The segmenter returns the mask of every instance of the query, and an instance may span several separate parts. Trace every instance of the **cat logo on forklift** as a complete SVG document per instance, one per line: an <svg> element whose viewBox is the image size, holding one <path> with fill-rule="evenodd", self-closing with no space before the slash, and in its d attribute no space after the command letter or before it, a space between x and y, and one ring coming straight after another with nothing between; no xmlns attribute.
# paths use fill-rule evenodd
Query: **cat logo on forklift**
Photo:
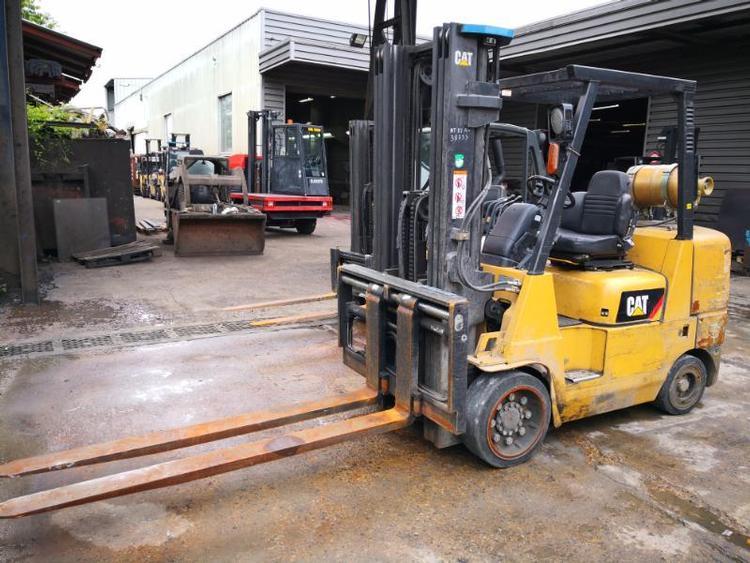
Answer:
<svg viewBox="0 0 750 563"><path fill-rule="evenodd" d="M661 311L664 300L664 288L638 291L630 291L622 293L617 316L617 322L628 322L644 320L653 320L657 319Z"/></svg>
<svg viewBox="0 0 750 563"><path fill-rule="evenodd" d="M470 67L472 63L472 59L474 53L470 51L464 51L456 50L454 56L454 61L457 66L464 67Z"/></svg>

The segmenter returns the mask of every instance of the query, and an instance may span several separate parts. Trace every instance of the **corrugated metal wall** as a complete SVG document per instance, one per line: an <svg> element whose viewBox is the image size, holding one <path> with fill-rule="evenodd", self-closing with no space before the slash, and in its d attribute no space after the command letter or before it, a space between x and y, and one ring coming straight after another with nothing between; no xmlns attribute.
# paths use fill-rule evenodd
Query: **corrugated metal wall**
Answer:
<svg viewBox="0 0 750 563"><path fill-rule="evenodd" d="M349 39L353 32L368 34L367 27L296 15L286 14L273 11L265 10L264 27L264 48L270 48L288 39L307 39L315 41L322 41L343 46L349 49Z"/></svg>
<svg viewBox="0 0 750 563"><path fill-rule="evenodd" d="M284 82L282 80L269 76L262 76L263 83L262 92L262 108L272 110L279 111L282 117L285 116L286 109L285 104L286 90Z"/></svg>
<svg viewBox="0 0 750 563"><path fill-rule="evenodd" d="M747 54L749 45L734 44L718 49L707 50L700 58L689 58L689 70L685 64L685 57L668 57L650 67L651 73L674 74L697 80L698 86L696 97L696 126L700 128L698 143L698 151L702 157L701 174L712 176L716 183L714 195L704 198L696 209L696 222L708 226L717 226L722 199L729 189L750 189L750 61ZM646 151L656 147L657 137L665 126L676 125L676 106L670 98L655 98L651 100L646 138Z"/></svg>

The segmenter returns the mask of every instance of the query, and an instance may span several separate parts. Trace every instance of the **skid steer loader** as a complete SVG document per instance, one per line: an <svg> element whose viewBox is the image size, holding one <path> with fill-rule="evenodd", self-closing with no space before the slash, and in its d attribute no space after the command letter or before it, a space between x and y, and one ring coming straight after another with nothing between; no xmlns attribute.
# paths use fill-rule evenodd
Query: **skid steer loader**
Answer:
<svg viewBox="0 0 750 563"><path fill-rule="evenodd" d="M372 238L369 252L337 266L339 339L345 364L363 376L363 389L346 395L12 462L0 466L0 476L13 477L167 451L363 407L369 412L273 437L31 494L0 503L0 517L18 517L198 479L302 453L364 435L392 431L422 419L425 436L440 448L460 441L491 466L506 467L524 462L538 450L550 426L650 401L672 415L689 412L717 377L727 311L730 246L724 234L692 225L698 190L710 191L710 180L698 181L694 137L694 81L579 66L511 78L500 78L499 49L512 39L509 29L452 23L435 28L432 41L415 46L413 2L396 2L400 17L384 19L384 2L377 2L373 42ZM679 170L643 167L626 174L606 170L593 175L586 192L571 194L571 184L594 102L670 94L677 102ZM549 106L550 142L544 169L528 175L529 196L498 193L492 226L485 225L481 212L504 171L491 165L492 126L501 119L503 98ZM637 206L673 206L674 219L637 227ZM429 182L425 186L420 169L421 133L429 130ZM399 260L399 250L413 245L420 260ZM392 43L386 39L385 25L395 26ZM367 155L352 154L352 161L366 161Z"/></svg>

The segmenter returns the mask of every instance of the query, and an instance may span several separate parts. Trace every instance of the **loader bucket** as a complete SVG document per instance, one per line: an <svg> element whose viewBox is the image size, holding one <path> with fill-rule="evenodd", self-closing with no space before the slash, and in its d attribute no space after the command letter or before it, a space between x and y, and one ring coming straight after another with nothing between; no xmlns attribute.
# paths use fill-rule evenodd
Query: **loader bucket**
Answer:
<svg viewBox="0 0 750 563"><path fill-rule="evenodd" d="M241 213L226 215L197 212L184 212L172 211L175 253L179 256L232 255L257 255L263 253L265 244L265 229L266 215L259 213Z"/></svg>

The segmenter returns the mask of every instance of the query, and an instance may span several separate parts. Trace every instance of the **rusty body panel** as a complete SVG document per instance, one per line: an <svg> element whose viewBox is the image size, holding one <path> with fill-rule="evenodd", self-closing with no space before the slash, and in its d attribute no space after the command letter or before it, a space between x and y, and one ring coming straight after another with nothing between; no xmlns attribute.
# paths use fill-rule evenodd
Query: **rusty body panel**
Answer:
<svg viewBox="0 0 750 563"><path fill-rule="evenodd" d="M199 212L172 210L172 223L174 231L175 254L179 256L228 255L257 255L263 253L265 245L265 215L258 213L239 213L231 215L224 215Z"/></svg>
<svg viewBox="0 0 750 563"><path fill-rule="evenodd" d="M288 433L281 436L217 450L203 454L141 468L11 499L0 504L0 518L13 518L40 513L200 479L318 449L354 438L403 428L411 422L410 414L402 409L394 408L359 416L321 426Z"/></svg>

